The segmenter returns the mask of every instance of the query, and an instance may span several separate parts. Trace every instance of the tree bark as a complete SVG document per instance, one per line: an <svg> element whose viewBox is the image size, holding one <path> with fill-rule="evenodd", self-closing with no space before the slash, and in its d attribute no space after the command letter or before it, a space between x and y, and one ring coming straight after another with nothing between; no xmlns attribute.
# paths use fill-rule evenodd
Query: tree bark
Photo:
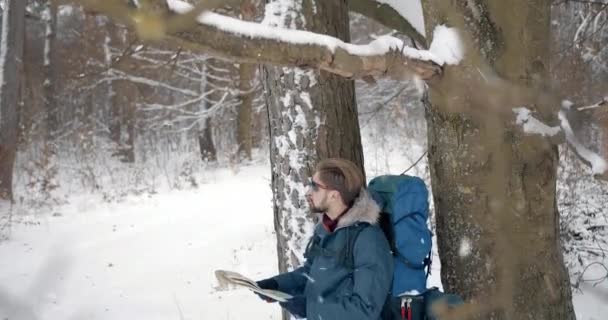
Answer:
<svg viewBox="0 0 608 320"><path fill-rule="evenodd" d="M303 250L312 231L312 225L304 195L306 191L306 179L310 177L318 160L330 157L342 157L353 161L363 168L363 158L354 92L354 82L326 72L318 72L293 68L282 68L265 66L262 70L269 116L273 200L279 260L279 268L281 272L293 269L303 262ZM270 1L268 5L286 14L279 27L295 27L335 36L345 40L349 39L348 11L346 1L294 1L290 7L277 8L282 5L281 1Z"/></svg>
<svg viewBox="0 0 608 320"><path fill-rule="evenodd" d="M431 85L427 107L429 159L436 213L439 251L442 263L442 282L447 291L459 293L471 303L460 311L479 319L574 319L569 280L563 261L559 240L559 215L556 203L557 148L545 137L524 135L509 124L513 119L493 110L509 110L521 105L496 105L490 93L484 101L476 93L491 85L492 72L515 83L540 90L547 76L550 34L550 0L483 1L451 2L440 0L423 1L427 30L432 31L435 25L446 24L462 29L467 46L467 58L459 66L445 69L444 77ZM557 121L549 112L543 112L545 122Z"/></svg>
<svg viewBox="0 0 608 320"><path fill-rule="evenodd" d="M237 138L239 158L243 157L251 161L252 151L252 113L254 96L255 94L252 89L253 78L255 77L256 66L251 64L241 63L239 66L239 96L240 104L237 112L238 116L237 123Z"/></svg>
<svg viewBox="0 0 608 320"><path fill-rule="evenodd" d="M2 26L0 44L0 139L0 201L13 201L12 181L17 142L18 120L17 115L21 99L20 95L22 82L23 66L22 62L23 58L25 1L19 0L7 0L2 13Z"/></svg>
<svg viewBox="0 0 608 320"><path fill-rule="evenodd" d="M249 160L252 160L252 147L253 143L252 130L252 122L253 104L255 96L253 89L253 81L256 74L257 65L242 63L239 66L239 96L240 104L237 113L237 132L238 154L239 160L243 157ZM260 11L257 7L261 4L260 1L247 0L242 2L240 9L240 14L243 20L252 22L256 15Z"/></svg>

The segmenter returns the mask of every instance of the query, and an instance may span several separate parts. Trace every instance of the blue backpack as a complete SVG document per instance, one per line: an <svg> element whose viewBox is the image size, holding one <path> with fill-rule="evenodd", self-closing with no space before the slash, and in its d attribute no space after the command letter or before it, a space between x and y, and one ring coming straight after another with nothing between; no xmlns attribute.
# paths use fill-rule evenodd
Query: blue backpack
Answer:
<svg viewBox="0 0 608 320"><path fill-rule="evenodd" d="M426 290L426 281L430 272L431 261L432 235L427 224L429 211L428 196L428 191L423 180L417 177L402 175L385 175L374 178L368 185L368 191L381 209L380 226L388 239L394 258L394 275L391 293L393 297L405 294L420 294Z"/></svg>
<svg viewBox="0 0 608 320"><path fill-rule="evenodd" d="M436 288L427 289L426 282L431 269L432 245L432 234L427 224L429 211L428 190L423 180L417 177L404 175L384 175L372 179L368 186L368 191L381 209L380 226L388 239L394 258L394 271L392 288L382 312L382 319L399 319L416 320L437 319L433 312L433 306L443 303L449 308L463 303L462 299L456 295L442 293Z"/></svg>

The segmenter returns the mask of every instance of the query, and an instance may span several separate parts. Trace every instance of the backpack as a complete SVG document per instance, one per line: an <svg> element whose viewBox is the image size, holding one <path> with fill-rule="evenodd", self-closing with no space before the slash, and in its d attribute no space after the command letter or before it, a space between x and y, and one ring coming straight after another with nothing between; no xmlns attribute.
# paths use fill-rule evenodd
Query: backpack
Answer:
<svg viewBox="0 0 608 320"><path fill-rule="evenodd" d="M391 295L397 297L404 294L415 295L423 293L426 289L426 281L430 273L432 252L432 234L427 224L429 211L428 196L428 190L423 180L417 177L405 175L384 175L372 179L368 186L368 191L381 209L380 226L388 240L394 257L394 274Z"/></svg>
<svg viewBox="0 0 608 320"><path fill-rule="evenodd" d="M423 180L417 177L404 175L384 175L372 179L368 186L368 191L381 210L379 223L391 247L394 258L394 269L392 289L381 312L381 319L386 320L402 319L413 320L433 320L438 318L435 312L437 306L449 308L462 304L462 300L458 295L444 293L435 288L426 289L426 281L430 273L432 252L432 234L427 224L429 210L428 197L428 190ZM346 245L346 249L344 254L346 266L352 268L354 264L352 254L357 235L367 224L355 227Z"/></svg>

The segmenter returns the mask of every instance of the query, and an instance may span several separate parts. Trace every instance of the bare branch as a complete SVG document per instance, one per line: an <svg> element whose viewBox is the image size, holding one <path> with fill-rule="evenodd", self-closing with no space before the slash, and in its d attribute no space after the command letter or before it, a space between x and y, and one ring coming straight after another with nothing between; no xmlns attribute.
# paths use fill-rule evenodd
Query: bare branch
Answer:
<svg viewBox="0 0 608 320"><path fill-rule="evenodd" d="M591 111L595 111L595 109L602 107L608 107L608 96L606 96L600 101L592 105L588 106L580 107L576 109L579 111L587 111L587 110Z"/></svg>
<svg viewBox="0 0 608 320"><path fill-rule="evenodd" d="M576 155L580 158L581 161L590 166L593 174L596 178L608 181L608 165L605 159L604 159L599 155L582 145L582 144L575 135L564 112L560 110L559 114L559 118L561 122L561 127L564 132L569 145L573 147Z"/></svg>
<svg viewBox="0 0 608 320"><path fill-rule="evenodd" d="M564 110L559 111L558 115L560 122L560 126L550 126L544 123L532 116L530 110L523 108L517 108L512 110L517 114L516 124L521 126L524 132L530 134L536 134L550 137L553 143L557 144L561 144L564 139L573 149L578 158L590 168L595 178L608 181L608 162L599 155L586 147L582 144L574 133ZM570 101L565 103L566 108L571 105Z"/></svg>

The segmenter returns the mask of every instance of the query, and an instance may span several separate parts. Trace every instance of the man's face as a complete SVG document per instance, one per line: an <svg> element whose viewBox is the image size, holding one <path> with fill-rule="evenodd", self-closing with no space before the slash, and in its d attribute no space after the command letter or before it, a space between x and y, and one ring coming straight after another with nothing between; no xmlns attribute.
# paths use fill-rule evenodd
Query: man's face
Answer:
<svg viewBox="0 0 608 320"><path fill-rule="evenodd" d="M318 173L315 173L310 181L309 188L306 194L306 198L308 202L310 208L313 213L321 213L326 212L329 208L328 199L329 201L329 193L330 191L327 186L320 181Z"/></svg>

